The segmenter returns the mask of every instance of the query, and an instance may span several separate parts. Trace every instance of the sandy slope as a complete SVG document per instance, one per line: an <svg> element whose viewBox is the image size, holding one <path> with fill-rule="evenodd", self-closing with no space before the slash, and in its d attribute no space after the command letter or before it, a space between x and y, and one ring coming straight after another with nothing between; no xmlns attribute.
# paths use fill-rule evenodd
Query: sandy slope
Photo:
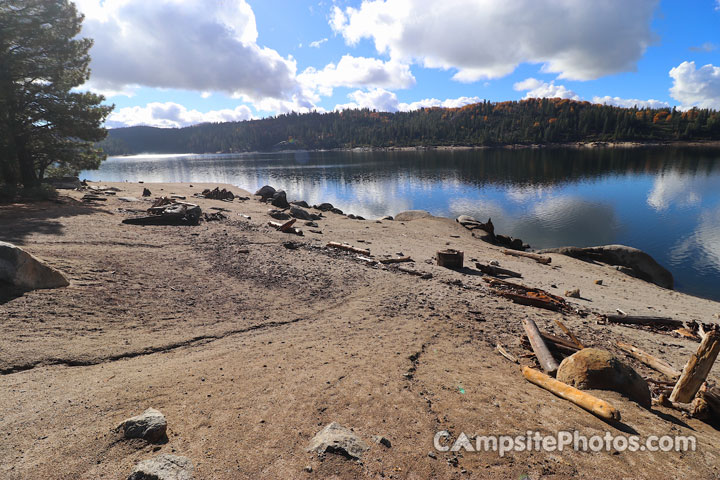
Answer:
<svg viewBox="0 0 720 480"><path fill-rule="evenodd" d="M498 341L518 356L527 353L519 344L522 317L533 318L544 329L562 335L552 321L558 314L515 304L492 295L474 268L459 272L439 268L431 260L437 250L448 246L465 251L466 265L493 260L524 275L522 282L557 294L580 287L584 300L571 300L589 311L668 315L685 320L714 321L720 304L661 289L613 270L554 254L551 266L502 255L500 250L472 238L467 230L449 219L430 218L404 222L355 221L332 213L318 222L323 235L287 236L266 226L268 206L253 199L244 202L196 201L209 213L211 207L227 208L228 220L191 227L139 227L119 223L130 214L119 209L148 208L146 203L124 203L111 196L105 205L89 206L76 202L83 194L72 191L61 203L0 206L0 240L15 242L68 274L72 284L66 289L33 292L0 304L0 449L2 478L125 478L139 460L164 452L190 456L197 466L197 478L517 478L526 473L532 478L666 478L675 477L720 478L720 432L703 423L664 409L646 411L613 392L597 392L621 410L626 427L643 435L697 435L697 452L644 453L519 452L500 458L494 452L430 455L435 432L520 435L529 430L547 432L577 429L586 436L621 431L524 381L518 367L493 352ZM563 320L586 344L608 348L617 340L629 341L681 368L697 342L644 330L597 324L595 317L569 314ZM332 420L352 428L369 443L376 433L391 439L391 449L375 444L360 464L330 455L323 461L304 450L314 434ZM112 430L120 421L151 406L162 411L169 421L169 443L157 446L121 441ZM354 256L322 248L331 239L371 249L373 255L403 253L415 259L415 268L435 275L429 280L362 264ZM119 194L139 197L146 186L156 195L175 193L190 196L208 185L125 184ZM628 359L644 376L659 376ZM295 251L282 246L288 240L302 242Z"/></svg>

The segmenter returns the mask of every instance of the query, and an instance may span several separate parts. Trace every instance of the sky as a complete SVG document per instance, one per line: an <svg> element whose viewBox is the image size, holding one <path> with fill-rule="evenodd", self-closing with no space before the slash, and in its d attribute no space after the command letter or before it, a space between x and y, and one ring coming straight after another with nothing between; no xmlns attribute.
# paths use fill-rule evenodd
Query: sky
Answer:
<svg viewBox="0 0 720 480"><path fill-rule="evenodd" d="M433 106L455 107L484 100L502 101L536 97L556 97L633 107L720 108L720 0L384 0L75 0L78 10L85 15L82 35L93 39L90 81L81 88L104 94L115 109L105 124L111 128L135 125L179 127L200 123L244 120L286 113L366 108L394 112Z"/></svg>

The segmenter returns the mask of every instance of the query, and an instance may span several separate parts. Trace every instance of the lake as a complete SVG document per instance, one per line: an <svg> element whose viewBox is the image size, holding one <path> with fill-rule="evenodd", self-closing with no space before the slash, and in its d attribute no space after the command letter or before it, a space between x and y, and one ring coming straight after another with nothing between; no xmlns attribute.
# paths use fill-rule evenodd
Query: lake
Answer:
<svg viewBox="0 0 720 480"><path fill-rule="evenodd" d="M699 148L655 148L625 149L497 149L461 151L367 152L306 152L243 154L110 157L99 170L82 172L81 178L96 181L195 182L216 182L236 185L252 192L266 184L287 190L289 200L302 199L311 204L329 202L348 213L358 214L370 219L412 209L424 209L435 215L455 218L463 213L485 221L492 217L496 232L520 238L535 248L624 244L644 250L674 274L677 290L720 301L720 150Z"/></svg>

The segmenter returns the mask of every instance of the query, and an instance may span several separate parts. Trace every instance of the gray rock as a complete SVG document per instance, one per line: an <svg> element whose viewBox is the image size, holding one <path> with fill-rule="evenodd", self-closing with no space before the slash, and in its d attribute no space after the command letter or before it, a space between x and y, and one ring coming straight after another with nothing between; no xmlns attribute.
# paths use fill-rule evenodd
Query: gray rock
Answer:
<svg viewBox="0 0 720 480"><path fill-rule="evenodd" d="M667 289L673 289L674 281L672 274L658 263L648 254L636 248L620 245L607 245L603 246L581 248L577 247L564 247L541 250L537 253L557 253L584 260L590 260L631 269L634 276ZM618 269L627 274L627 270Z"/></svg>
<svg viewBox="0 0 720 480"><path fill-rule="evenodd" d="M277 210L273 209L268 212L268 215L277 220L288 220L292 217L290 215L282 210Z"/></svg>
<svg viewBox="0 0 720 480"><path fill-rule="evenodd" d="M458 217L457 216L456 221L466 228L471 230L481 228L485 225L476 219L472 217L466 215L462 215Z"/></svg>
<svg viewBox="0 0 720 480"><path fill-rule="evenodd" d="M374 435L372 438L375 443L380 444L386 447L387 448L391 448L391 444L390 440L383 436L379 435Z"/></svg>
<svg viewBox="0 0 720 480"><path fill-rule="evenodd" d="M330 211L334 209L334 207L332 204L328 203L322 203L319 205L315 205L314 208L323 211Z"/></svg>
<svg viewBox="0 0 720 480"><path fill-rule="evenodd" d="M280 190L275 192L275 193L272 197L271 204L276 207L285 209L286 208L290 208L290 204L287 202L286 191Z"/></svg>
<svg viewBox="0 0 720 480"><path fill-rule="evenodd" d="M167 423L163 414L157 410L149 407L143 414L127 419L118 426L118 430L122 429L125 438L142 438L150 442L155 442L160 441L166 438Z"/></svg>
<svg viewBox="0 0 720 480"><path fill-rule="evenodd" d="M148 188L144 188L143 191L142 196L145 197L150 197L152 195L150 190Z"/></svg>
<svg viewBox="0 0 720 480"><path fill-rule="evenodd" d="M313 227L316 228L320 226L315 222L313 221L307 221L306 223L305 221L305 226Z"/></svg>
<svg viewBox="0 0 720 480"><path fill-rule="evenodd" d="M193 480L194 468L192 461L186 457L166 454L162 454L151 459L145 460L139 463L128 478L128 480Z"/></svg>
<svg viewBox="0 0 720 480"><path fill-rule="evenodd" d="M305 201L304 200L302 201L296 201L290 202L291 204L304 208L310 208L309 204Z"/></svg>
<svg viewBox="0 0 720 480"><path fill-rule="evenodd" d="M11 285L24 290L47 289L69 286L69 282L61 272L45 264L40 260L22 249L12 244L0 241L0 282L5 282Z"/></svg>
<svg viewBox="0 0 720 480"><path fill-rule="evenodd" d="M255 192L255 195L261 196L263 201L273 197L273 196L276 192L275 188L272 187L268 185L265 185Z"/></svg>
<svg viewBox="0 0 720 480"><path fill-rule="evenodd" d="M342 455L351 459L359 459L369 448L355 433L339 424L333 421L314 436L307 451L317 452L318 454L331 453Z"/></svg>
<svg viewBox="0 0 720 480"><path fill-rule="evenodd" d="M117 196L118 200L125 202L137 202L140 200L135 197L128 196L124 196L122 197L118 197Z"/></svg>
<svg viewBox="0 0 720 480"><path fill-rule="evenodd" d="M394 220L393 216L387 215L378 219L378 220L383 221L392 221Z"/></svg>
<svg viewBox="0 0 720 480"><path fill-rule="evenodd" d="M334 208L329 211L331 212L339 215L343 215L344 213L343 211L337 208Z"/></svg>
<svg viewBox="0 0 720 480"><path fill-rule="evenodd" d="M290 209L290 216L302 220L312 220L312 217L310 213L303 209L299 207L295 206L291 206Z"/></svg>
<svg viewBox="0 0 720 480"><path fill-rule="evenodd" d="M616 391L628 397L647 409L651 407L651 398L650 391L646 382L635 370L624 364L616 357L608 351L592 348L586 348L563 360L558 369L556 378L560 381L580 389L595 389Z"/></svg>
<svg viewBox="0 0 720 480"><path fill-rule="evenodd" d="M395 221L410 221L419 219L424 218L430 218L433 216L429 212L421 210L409 210L411 211L406 211L399 213L395 216Z"/></svg>

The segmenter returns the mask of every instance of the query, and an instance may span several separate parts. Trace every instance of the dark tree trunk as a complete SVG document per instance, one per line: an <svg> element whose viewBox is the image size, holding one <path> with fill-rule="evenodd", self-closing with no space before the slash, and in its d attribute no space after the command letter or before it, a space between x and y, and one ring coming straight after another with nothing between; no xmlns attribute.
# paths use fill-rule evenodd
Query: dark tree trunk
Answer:
<svg viewBox="0 0 720 480"><path fill-rule="evenodd" d="M24 139L16 139L17 156L22 183L25 188L32 188L40 186L40 180L35 169L34 158L27 148Z"/></svg>

